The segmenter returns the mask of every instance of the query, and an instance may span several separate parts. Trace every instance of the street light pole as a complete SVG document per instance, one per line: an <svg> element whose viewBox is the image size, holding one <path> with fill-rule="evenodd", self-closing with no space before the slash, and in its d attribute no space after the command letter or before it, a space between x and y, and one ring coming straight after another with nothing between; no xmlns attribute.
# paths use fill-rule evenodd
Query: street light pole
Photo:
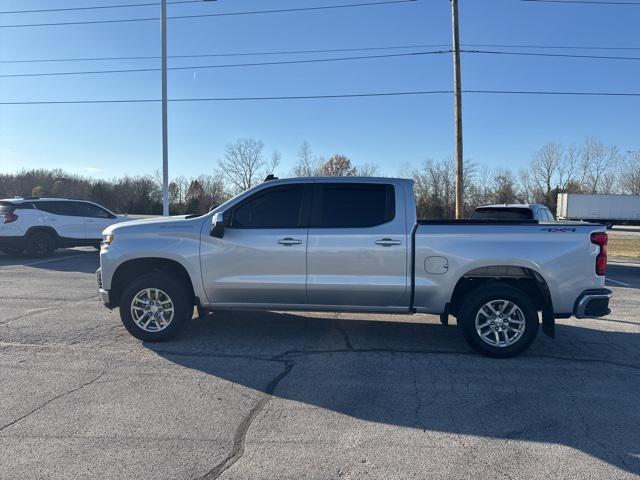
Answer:
<svg viewBox="0 0 640 480"><path fill-rule="evenodd" d="M169 191L168 156L168 124L167 71L167 0L161 0L161 41L162 59L161 63L162 79L162 147L163 167L162 188L163 216L169 216ZM205 1L217 1L215 0L202 0Z"/></svg>
<svg viewBox="0 0 640 480"><path fill-rule="evenodd" d="M464 215L463 182L463 146L462 123L462 105L461 82L460 55L459 27L458 16L458 0L450 0L452 9L453 58L454 70L454 103L455 125L455 173L456 179L455 184L456 194L455 211L456 219L462 219Z"/></svg>
<svg viewBox="0 0 640 480"><path fill-rule="evenodd" d="M161 15L162 71L162 146L163 168L162 188L163 208L163 216L169 216L169 202L168 185L169 181L168 170L168 115L167 82L167 16L166 12L167 4L167 0L161 0Z"/></svg>

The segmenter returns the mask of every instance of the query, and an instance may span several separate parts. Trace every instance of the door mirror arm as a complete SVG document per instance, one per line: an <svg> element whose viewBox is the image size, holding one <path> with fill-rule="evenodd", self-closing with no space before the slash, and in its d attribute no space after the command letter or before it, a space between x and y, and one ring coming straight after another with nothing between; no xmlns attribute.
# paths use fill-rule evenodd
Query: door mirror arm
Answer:
<svg viewBox="0 0 640 480"><path fill-rule="evenodd" d="M212 216L210 234L211 236L216 238L220 238L220 239L224 237L225 224L224 215L221 211Z"/></svg>

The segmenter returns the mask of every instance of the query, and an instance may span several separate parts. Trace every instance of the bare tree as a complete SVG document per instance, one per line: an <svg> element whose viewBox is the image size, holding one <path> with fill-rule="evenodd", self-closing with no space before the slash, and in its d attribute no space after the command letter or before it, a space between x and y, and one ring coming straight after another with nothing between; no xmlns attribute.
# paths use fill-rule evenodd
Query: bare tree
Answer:
<svg viewBox="0 0 640 480"><path fill-rule="evenodd" d="M517 194L516 177L511 170L504 168L496 169L493 174L493 188L494 202L500 204L515 203L518 201Z"/></svg>
<svg viewBox="0 0 640 480"><path fill-rule="evenodd" d="M581 175L580 160L581 152L575 145L571 144L566 148L557 166L557 174L558 180L557 185L560 190L565 192L576 188L576 185L581 186L584 181L584 174Z"/></svg>
<svg viewBox="0 0 640 480"><path fill-rule="evenodd" d="M344 155L336 154L328 160L321 166L320 173L326 176L353 176L357 173L356 169L352 164L350 159Z"/></svg>
<svg viewBox="0 0 640 480"><path fill-rule="evenodd" d="M619 156L617 147L613 146L606 146L600 141L592 137L588 137L585 141L582 147L582 165L585 172L585 189L590 193L609 193L613 188L614 182L611 178L612 169L615 169Z"/></svg>
<svg viewBox="0 0 640 480"><path fill-rule="evenodd" d="M319 168L317 164L318 162L314 159L312 150L308 142L304 141L301 145L297 156L298 160L297 164L293 167L292 175L298 177L308 177L317 175Z"/></svg>
<svg viewBox="0 0 640 480"><path fill-rule="evenodd" d="M635 195L640 195L640 150L626 152L621 162L620 175L620 186L623 193Z"/></svg>
<svg viewBox="0 0 640 480"><path fill-rule="evenodd" d="M554 142L548 142L541 149L534 153L530 166L530 178L544 194L544 202L548 204L551 200L551 193L554 186L554 180L562 162L562 158L564 153L564 148L561 144Z"/></svg>
<svg viewBox="0 0 640 480"><path fill-rule="evenodd" d="M364 163L366 164L361 164L356 167L356 175L364 177L369 177L376 176L378 172L378 168L376 164Z"/></svg>
<svg viewBox="0 0 640 480"><path fill-rule="evenodd" d="M219 161L219 167L225 179L235 192L240 192L245 191L257 184L266 174L271 173L275 166L273 161L268 165L265 161L263 155L264 144L260 141L250 138L245 138L226 145L224 159Z"/></svg>

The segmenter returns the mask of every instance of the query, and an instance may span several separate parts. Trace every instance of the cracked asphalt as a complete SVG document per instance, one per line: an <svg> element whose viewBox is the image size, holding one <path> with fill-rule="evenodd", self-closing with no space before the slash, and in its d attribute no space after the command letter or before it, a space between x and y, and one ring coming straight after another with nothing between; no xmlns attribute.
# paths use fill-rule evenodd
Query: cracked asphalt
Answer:
<svg viewBox="0 0 640 480"><path fill-rule="evenodd" d="M627 479L640 477L640 265L614 265L610 270L614 295L611 315L601 320L559 320L555 341L541 334L526 355L510 360L491 360L472 353L454 326L442 327L434 316L398 316L229 312L194 319L179 338L163 344L143 344L126 333L116 312L105 310L96 299L94 273L99 258L91 249L62 250L49 262L0 256L0 479L9 479L297 479L549 479Z"/></svg>

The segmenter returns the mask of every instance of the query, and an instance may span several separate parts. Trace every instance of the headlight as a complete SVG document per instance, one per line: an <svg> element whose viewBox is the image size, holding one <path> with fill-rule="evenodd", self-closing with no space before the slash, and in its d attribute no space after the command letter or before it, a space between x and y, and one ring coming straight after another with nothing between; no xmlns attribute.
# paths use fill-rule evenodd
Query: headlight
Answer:
<svg viewBox="0 0 640 480"><path fill-rule="evenodd" d="M111 245L115 238L113 234L105 234L107 235L103 235L103 239L101 243L101 246L107 246Z"/></svg>

